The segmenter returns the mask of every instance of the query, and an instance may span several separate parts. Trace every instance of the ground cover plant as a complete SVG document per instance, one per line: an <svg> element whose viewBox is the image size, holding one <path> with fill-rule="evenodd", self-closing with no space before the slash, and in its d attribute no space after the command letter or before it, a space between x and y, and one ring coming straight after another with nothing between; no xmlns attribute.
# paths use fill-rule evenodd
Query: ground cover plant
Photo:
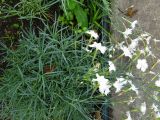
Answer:
<svg viewBox="0 0 160 120"><path fill-rule="evenodd" d="M53 119L59 120L92 119L95 117L94 112L98 109L98 104L108 104L108 97L109 89L103 89L99 88L99 78L106 80L109 74L108 69L108 64L106 60L108 55L105 47L108 43L108 41L103 41L103 43L97 43L100 36L94 31L88 29L95 28L98 32L100 28L96 27L94 22L91 22L92 17L88 17L88 13L84 11L83 12L73 13L74 19L67 19L70 23L65 23L58 17L60 16L65 18L68 14L66 16L65 10L68 4L67 1L29 1L25 0L23 1L10 1L12 2L2 1L1 6L1 23L10 20L16 19L18 22L11 21L7 28L2 30L1 43L1 50L3 54L1 58L1 62L4 68L3 68L0 79L1 83L0 93L1 109L1 119L38 119L36 120ZM8 32L13 33L11 25L14 25L13 30L15 30L15 25L19 34L13 38L7 38ZM81 9L87 5L82 2L72 1ZM57 3L59 6L60 12L54 11L50 11L51 8L57 7ZM99 10L96 4L93 4L89 7L96 7L95 9ZM85 16L87 20L80 21L80 17L82 17ZM101 18L94 18L96 23ZM98 16L95 12L93 15ZM98 89L101 93L103 94L99 94Z"/></svg>
<svg viewBox="0 0 160 120"><path fill-rule="evenodd" d="M159 60L151 49L150 43L156 44L160 41L154 38L150 34L143 31L139 25L137 20L131 22L124 18L120 18L120 21L114 22L110 21L111 13L109 0L49 0L14 0L8 1L4 0L0 2L0 28L1 26L0 35L0 65L1 69L0 74L0 119L27 120L88 120L104 118L112 119L110 111L106 111L115 105L124 103L129 106L142 98L141 93L142 91L149 95L148 97L139 102L139 106L128 110L120 116L120 119L132 120L132 114L138 111L140 119L144 120L152 118L159 119L160 115L159 104L159 89L160 85L159 74L153 70L159 65ZM118 39L109 32L111 24L113 31L117 31ZM127 95L127 98L116 101L115 97ZM150 83L146 81L147 75L152 75ZM155 65L149 66L150 61L155 61ZM138 77L135 73L135 68L140 74ZM151 88L154 92L152 94L150 90Z"/></svg>
<svg viewBox="0 0 160 120"><path fill-rule="evenodd" d="M83 42L81 39L77 40L79 37L62 32L66 32L66 29L62 29L58 30L56 22L52 27L45 30L40 31L39 35L35 35L34 31L27 31L25 35L20 39L19 47L15 51L8 50L7 54L8 68L5 73L2 79L1 96L3 103L4 107L2 110L5 117L10 116L14 119L51 119L90 119L89 112L93 110L92 106L97 102L100 102L103 97L99 96L94 96L94 88L89 80L92 74L87 72L94 72L91 67L94 67L94 61L97 55L93 57L92 55L86 52L83 48ZM102 63L106 66L104 61L105 60L101 59L100 63ZM96 97L100 99L98 100L100 101L92 99ZM67 31L69 33L72 31Z"/></svg>

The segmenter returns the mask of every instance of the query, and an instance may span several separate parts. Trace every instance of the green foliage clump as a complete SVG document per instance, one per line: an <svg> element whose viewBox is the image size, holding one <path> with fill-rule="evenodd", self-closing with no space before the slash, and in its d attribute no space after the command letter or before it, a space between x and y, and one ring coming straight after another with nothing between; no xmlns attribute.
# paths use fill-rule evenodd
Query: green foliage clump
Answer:
<svg viewBox="0 0 160 120"><path fill-rule="evenodd" d="M74 18L75 16L76 21L80 27L85 28L89 27L88 26L88 21L87 10L84 6L86 5L82 4L85 2L83 0L79 1L73 0L62 1L64 0L60 1L62 2L63 12L64 10L64 15L60 17L60 19L62 22L67 24L67 22L70 23L74 24L72 23L75 22Z"/></svg>
<svg viewBox="0 0 160 120"><path fill-rule="evenodd" d="M0 11L1 9L1 11L4 15L1 17L19 16L19 18L24 19L28 19L44 17L45 19L48 15L47 12L51 6L59 2L59 0L50 0L52 1L44 0L24 0L18 1L20 0L17 0L13 1L9 1L11 2L4 1L4 3L1 8Z"/></svg>
<svg viewBox="0 0 160 120"><path fill-rule="evenodd" d="M23 34L17 49L11 50L6 47L7 51L7 55L5 59L8 61L8 65L7 69L4 74L1 81L0 96L0 100L3 107L1 112L2 118L10 118L16 120L47 120L51 119L56 120L88 120L92 118L90 114L94 109L93 105L99 102L103 102L103 99L98 99L105 97L103 96L94 94L93 89L95 89L91 84L91 79L85 80L87 76L88 71L93 67L92 63L93 59L92 55L83 50L84 41L81 40L81 36L75 36L72 31L67 31L66 29L59 27L56 23L48 28L47 24L45 30L38 30L41 32L35 33L33 29L28 31ZM94 75L90 75L91 77L96 76Z"/></svg>

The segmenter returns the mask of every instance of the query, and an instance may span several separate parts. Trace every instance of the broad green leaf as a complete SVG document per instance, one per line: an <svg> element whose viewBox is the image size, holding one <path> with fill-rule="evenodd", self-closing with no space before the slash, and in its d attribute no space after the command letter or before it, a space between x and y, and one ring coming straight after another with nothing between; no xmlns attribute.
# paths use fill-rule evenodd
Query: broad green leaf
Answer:
<svg viewBox="0 0 160 120"><path fill-rule="evenodd" d="M69 0L67 1L68 9L72 10L75 9L76 5L77 7L77 2L74 0Z"/></svg>
<svg viewBox="0 0 160 120"><path fill-rule="evenodd" d="M88 27L88 20L87 13L84 9L79 6L75 6L77 7L74 9L74 14L78 23L82 28L87 27Z"/></svg>

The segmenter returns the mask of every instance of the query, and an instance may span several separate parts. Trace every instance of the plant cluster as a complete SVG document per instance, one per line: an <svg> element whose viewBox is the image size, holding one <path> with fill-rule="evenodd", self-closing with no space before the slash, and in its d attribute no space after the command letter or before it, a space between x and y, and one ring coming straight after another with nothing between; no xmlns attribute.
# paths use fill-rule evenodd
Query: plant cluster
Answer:
<svg viewBox="0 0 160 120"><path fill-rule="evenodd" d="M126 114L122 113L124 117L127 120L132 120L132 116L135 112L139 114L137 118L144 119L159 119L160 117L159 94L159 86L160 88L159 81L159 74L156 70L159 65L159 59L154 50L157 49L156 45L160 41L156 39L151 35L140 28L137 20L130 22L124 18L123 17L123 22L129 24L129 27L125 27L125 30L121 30L119 31L121 40L117 41L114 41L112 52L115 54L109 58L112 59L113 64L110 63L110 66L118 73L115 77L116 81L113 85L116 89L116 93L120 96L127 96L126 99L120 101L122 102L114 103L112 104L122 104L127 103L128 106L133 106L133 108L126 110ZM116 64L116 61L122 61L121 64ZM118 70L122 70L121 74ZM117 75L121 77L119 79ZM144 94L146 95L144 98ZM155 46L155 48L152 47ZM114 69L117 68L117 70ZM133 118L135 118L134 115ZM139 105L134 105L137 104Z"/></svg>
<svg viewBox="0 0 160 120"><path fill-rule="evenodd" d="M8 49L6 58L8 62L8 68L4 74L2 80L1 79L2 84L1 89L2 113L1 115L5 118L10 117L13 119L37 119L41 120L48 119L56 119L60 120L71 119L91 119L90 112L94 110L93 105L100 102L103 102L103 97L95 94L95 88L92 84L91 78L93 75L94 65L95 59L100 58L99 62L105 65L105 61L98 54L100 53L93 53L94 55L85 51L82 47L85 45L83 39L79 38L82 36L75 36L74 34L70 34L71 30L66 33L66 29L62 29L54 28L58 25L55 22L54 25L44 30L40 30L39 34L37 36L34 31L28 31L24 34L20 40L19 45L17 49L13 51Z"/></svg>
<svg viewBox="0 0 160 120"><path fill-rule="evenodd" d="M1 30L0 43L0 53L4 53L0 61L0 66L5 62L5 66L0 74L0 119L27 120L85 120L100 119L103 114L102 106L112 107L113 105L124 103L129 106L140 100L139 105L123 113L122 119L132 120L132 113L137 112L140 114L139 118L143 120L152 118L156 119L160 118L159 98L160 76L155 70L159 64L160 60L154 52L152 46L158 44L160 40L154 39L151 35L140 28L137 20L130 22L123 18L123 23L127 23L128 28L125 25L125 30L116 28L117 26L108 19L111 15L109 0L90 0L86 1L82 0L15 0L8 1L4 0L0 2L0 27L2 27L2 23L8 22L10 24ZM106 30L108 24L112 25L119 34L118 40ZM127 99L115 101L113 97L127 95ZM143 100L142 92L149 95ZM101 115L97 117L95 113L101 111ZM146 81L150 77L151 81ZM15 32L18 34L11 34ZM8 37L10 41L6 40ZM150 112L152 114L146 114Z"/></svg>
<svg viewBox="0 0 160 120"><path fill-rule="evenodd" d="M47 120L51 119L56 120L77 120L81 119L88 120L94 119L94 112L100 109L100 104L109 105L108 92L106 88L101 88L99 76L105 80L109 79L108 64L107 60L108 58L107 46L109 41L98 42L98 39L101 39L98 33L93 30L89 30L94 26L89 27L89 19L87 11L82 9L88 5L81 1L59 1L61 0L53 1L46 1L40 0L36 1L22 0L15 3L11 2L3 1L1 10L2 12L1 17L4 21L7 18L15 18L19 20L20 27L18 27L19 35L15 41L12 41L7 45L2 36L0 44L1 50L5 53L2 61L6 61L6 64L0 79L0 101L1 105L0 114L0 118L5 119L23 119ZM60 14L69 21L74 21L74 19L68 19L70 12L76 19L75 26L70 27L69 23L62 24L62 22L59 18ZM54 13L49 10L55 6L61 9L57 17L55 11ZM48 20L48 14L53 14L50 16L54 16L52 20ZM80 33L75 31L80 29ZM60 13L64 11L64 15ZM77 11L74 9L79 8ZM65 8L63 5L64 2Z"/></svg>

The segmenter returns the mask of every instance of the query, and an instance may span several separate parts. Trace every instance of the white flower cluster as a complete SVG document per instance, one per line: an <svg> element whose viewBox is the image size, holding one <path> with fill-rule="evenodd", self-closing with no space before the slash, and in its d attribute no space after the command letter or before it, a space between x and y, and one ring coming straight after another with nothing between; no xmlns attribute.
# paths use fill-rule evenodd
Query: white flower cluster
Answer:
<svg viewBox="0 0 160 120"><path fill-rule="evenodd" d="M151 50L151 47L149 46L151 38L152 37L148 35L150 34L142 34L142 35L134 39L130 39L130 44L126 45L128 46L124 45L124 42L121 42L117 48L120 48L123 52L124 56L131 58L134 56L132 55L136 55L138 51L142 54L146 54L146 52L149 57L150 55L154 57L156 56L151 52L150 48ZM141 42L146 42L147 44L147 46L146 46L142 49L139 48L139 43ZM149 36L146 36L147 35Z"/></svg>
<svg viewBox="0 0 160 120"><path fill-rule="evenodd" d="M138 95L139 94L138 89L132 82L131 80L128 80L122 77L118 77L120 78L116 78L116 81L113 83L113 87L117 90L115 92L117 93L121 91L124 86L125 88L125 85L129 83L131 87L130 86L130 90L135 91L136 94ZM106 80L104 76L101 76L97 74L96 75L97 78L92 80L94 82L98 82L99 92L103 94L108 95L108 93L111 91L109 89L111 88L111 84L107 78Z"/></svg>
<svg viewBox="0 0 160 120"><path fill-rule="evenodd" d="M137 37L131 35L137 24L137 20L136 20L131 23L130 28L126 28L126 30L122 33L125 39L126 40L110 48L106 48L106 46L103 46L102 43L93 42L92 44L88 45L88 47L95 48L101 52L103 55L107 50L110 52L116 51L117 49L123 52L123 55L119 55L121 56L119 57L124 56L129 58L129 60L134 60L134 64L138 70L145 74L147 71L150 75L151 74L156 76L158 74L149 70L149 61L148 57L152 57L156 58L156 56L152 53L150 44L153 40L155 43L160 42L160 40L154 39L152 40L152 38L150 34L144 32ZM115 93L120 93L125 88L123 87L130 87L126 90L131 91L133 91L137 97L133 98L133 95L131 98L128 102L128 106L129 105L135 101L136 99L141 97L139 91L140 88L137 87L133 80L129 79L131 78L135 79L135 76L131 73L133 72L129 72L124 75L120 75L115 77L115 81L112 83L102 75L102 76L98 74L98 72L97 68L94 72L96 73L96 78L95 78L91 81L98 84L98 88L100 93L106 95L106 96L111 92L110 89L111 87L115 88ZM109 60L108 63L109 67L108 65L109 74L111 75L116 73L116 69L118 69L118 66L115 66L114 62L117 60ZM147 102L143 102L139 107L140 112L141 110L142 115L145 115L147 110ZM154 110L156 118L160 118L160 110L158 109L158 105L152 104L152 109ZM97 39L99 38L98 34L94 31L92 30L85 32L90 35L92 39ZM154 84L156 87L160 87L160 74ZM127 118L124 120L132 120L130 111L127 111L126 114ZM159 100L157 96L158 96L159 92L155 92L153 95L153 98L158 101ZM109 54L109 58L113 58L113 56ZM91 52L91 50L85 49L89 52ZM145 58L141 58L144 57L145 55ZM131 38L134 37L134 39ZM136 56L139 55L138 57Z"/></svg>
<svg viewBox="0 0 160 120"><path fill-rule="evenodd" d="M94 42L93 44L89 45L89 47L95 48L101 52L103 55L105 53L107 49L105 45L104 47L101 43ZM85 32L91 36L91 38L98 39L99 37L98 33L97 33L93 30L89 30ZM85 50L88 52L92 52L86 48Z"/></svg>
<svg viewBox="0 0 160 120"><path fill-rule="evenodd" d="M131 24L131 28L125 28L127 29L123 32L122 33L127 42L125 43L124 41L119 44L116 48L121 49L123 52L124 56L128 57L132 59L133 56L138 54L136 53L139 52L142 54L146 54L146 52L148 56L152 55L150 56L154 57L156 56L152 53L150 44L151 40L151 36L150 34L145 32L140 35L136 38L132 39L132 38L128 36L132 34L132 33L135 28L136 24L138 23L137 20L133 21ZM140 42L142 43L146 43L146 46L145 44L143 49L139 48L139 44ZM159 42L159 40L154 39L154 41ZM128 41L129 39L129 43ZM128 45L125 45L126 44Z"/></svg>
<svg viewBox="0 0 160 120"><path fill-rule="evenodd" d="M95 48L101 52L103 55L107 49L104 45L103 47L101 43L94 42L93 44L89 45L89 47L91 47Z"/></svg>
<svg viewBox="0 0 160 120"><path fill-rule="evenodd" d="M131 24L131 28L127 28L123 33L124 37L125 37L126 40L131 33L132 35L132 31L136 28L135 27L138 22L137 20L133 21Z"/></svg>
<svg viewBox="0 0 160 120"><path fill-rule="evenodd" d="M135 27L138 22L136 21L135 21L131 23L131 27L129 28L125 28L127 29L123 32L122 33L125 39L126 40L122 42L117 45L116 44L116 48L121 50L123 53L123 55L129 58L132 60L136 61L136 68L146 74L147 72L152 75L154 75L153 79L154 78L155 79L159 73L154 73L156 72L150 71L148 71L149 65L147 60L151 58L154 59L158 59L157 63L156 63L153 65L159 64L159 58L154 54L153 53L151 49L153 49L151 45L154 41L155 45L158 42L160 42L160 40L154 39L152 39L151 35L145 32L138 36L137 38L133 39L131 38L135 36L133 35L131 36ZM130 90L134 91L139 98L140 96L138 89L133 83L131 80L127 80L127 83L126 80L124 78L120 78L114 83L114 87L116 87L116 92L118 92L128 83L131 85ZM158 105L153 104L152 107L153 111L154 110L156 118L160 118L160 110ZM140 106L140 110L143 116L144 114L145 116L147 109L147 107L146 102L142 102ZM159 101L159 100L158 96L159 92L154 91L153 97L155 101ZM160 74L157 81L156 79L155 83L154 83L156 87L160 87ZM126 113L127 119L125 120L132 120L130 113L130 111L127 111ZM128 104L133 103L135 100L136 99L131 99ZM152 81L151 81L146 84L148 84L152 83ZM153 69L154 68L152 65L152 71ZM145 58L142 58L142 56L144 57L145 55Z"/></svg>
<svg viewBox="0 0 160 120"><path fill-rule="evenodd" d="M105 79L104 76L99 76L101 75L97 74L96 75L97 78L92 80L94 81L92 82L98 82L99 88L99 92L103 94L108 95L110 91L111 90L109 90L111 86L108 79Z"/></svg>

